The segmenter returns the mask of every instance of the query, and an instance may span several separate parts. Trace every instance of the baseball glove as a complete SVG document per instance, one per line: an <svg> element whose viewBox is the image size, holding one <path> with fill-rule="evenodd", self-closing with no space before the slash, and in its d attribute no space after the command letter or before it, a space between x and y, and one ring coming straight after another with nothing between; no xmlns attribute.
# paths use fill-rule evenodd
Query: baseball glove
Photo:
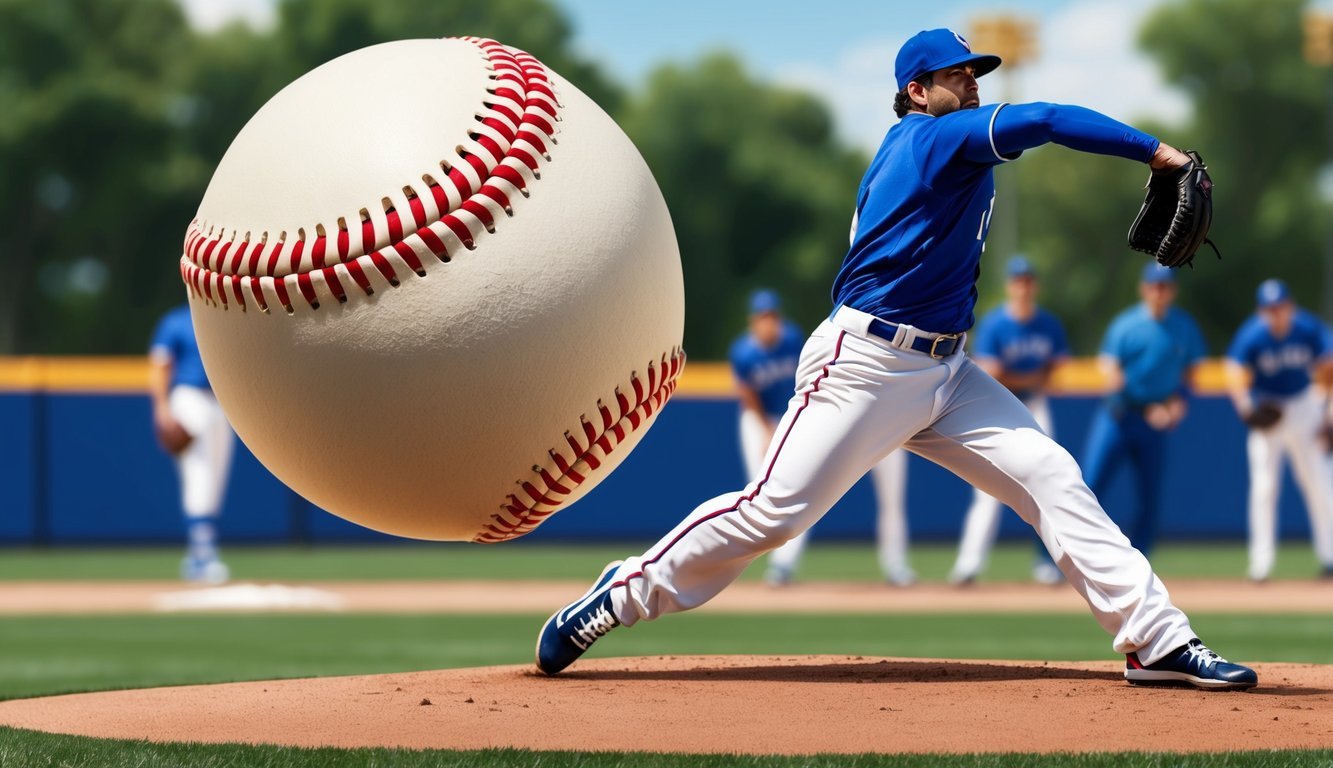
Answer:
<svg viewBox="0 0 1333 768"><path fill-rule="evenodd" d="M1333 422L1327 422L1321 427L1319 435L1323 446L1326 453L1333 454Z"/></svg>
<svg viewBox="0 0 1333 768"><path fill-rule="evenodd" d="M1276 424L1282 417L1282 408L1274 402L1261 402L1253 408L1244 419L1245 424L1251 428L1260 430L1269 428Z"/></svg>
<svg viewBox="0 0 1333 768"><path fill-rule="evenodd" d="M173 420L166 420L155 423L155 431L159 443L164 450L171 455L176 456L182 453L193 442L193 436L188 432L177 422Z"/></svg>
<svg viewBox="0 0 1333 768"><path fill-rule="evenodd" d="M1192 161L1176 169L1153 172L1148 182L1145 200L1129 231L1128 242L1132 249L1153 255L1160 264L1173 268L1191 264L1197 251L1206 241L1217 254L1217 248L1207 238L1212 218L1211 180L1204 162L1196 151L1187 151Z"/></svg>

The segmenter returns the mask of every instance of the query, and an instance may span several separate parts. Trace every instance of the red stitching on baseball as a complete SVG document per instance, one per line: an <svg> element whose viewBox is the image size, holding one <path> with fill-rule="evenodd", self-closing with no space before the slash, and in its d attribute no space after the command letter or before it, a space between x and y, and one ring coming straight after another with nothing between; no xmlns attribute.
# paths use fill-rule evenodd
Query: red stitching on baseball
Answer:
<svg viewBox="0 0 1333 768"><path fill-rule="evenodd" d="M319 309L321 296L346 303L353 284L364 296L375 293L370 274L378 274L394 288L401 284L396 262L422 278L428 274L422 259L428 253L447 264L460 248L472 250L482 232L495 232L497 211L512 217L514 191L527 198L531 181L540 178L540 163L550 160L548 145L553 144L559 105L549 71L532 55L488 39L468 37L459 39L476 45L487 59L491 83L465 143L456 148L462 163L439 162L442 178L427 171L417 177L429 193L428 197L409 184L400 191L407 204L401 211L385 196L381 221L362 208L360 242L349 233L345 219L339 219L335 249L326 237L324 224L300 230L289 240L286 232L252 238L250 233L195 219L187 230L182 257L182 280L195 298L226 307L234 304L245 310L251 303L267 314L273 302L292 315L301 306L291 301L296 296L311 310ZM336 267L342 266L351 283L341 281ZM308 244L307 231L316 235Z"/></svg>
<svg viewBox="0 0 1333 768"><path fill-rule="evenodd" d="M517 481L519 490L508 496L501 509L473 540L479 543L498 543L516 538L532 531L554 513L626 438L648 422L653 414L660 410L674 393L686 357L682 349L674 349L655 364L649 363L646 379L636 372L631 375L632 400L618 388L615 392L617 415L601 401L596 404L601 427L594 427L585 418L581 419L582 436L565 432L565 445L550 449L547 454L552 463L546 467L534 466L532 476ZM588 471L581 470L579 464L585 464Z"/></svg>

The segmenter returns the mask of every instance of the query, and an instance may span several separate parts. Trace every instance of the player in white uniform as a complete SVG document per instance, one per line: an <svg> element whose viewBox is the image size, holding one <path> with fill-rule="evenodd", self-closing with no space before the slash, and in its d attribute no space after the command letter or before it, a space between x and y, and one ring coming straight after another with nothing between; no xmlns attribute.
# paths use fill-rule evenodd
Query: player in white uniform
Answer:
<svg viewBox="0 0 1333 768"><path fill-rule="evenodd" d="M756 477L762 470L762 460L774 433L774 428L785 412L794 390L798 363L805 337L795 325L782 317L779 296L770 290L758 290L749 299L749 330L732 344L729 357L741 405L739 429L743 457L748 478ZM910 586L917 578L908 563L908 532L905 513L906 475L906 454L896 450L870 470L878 504L877 538L879 562L886 581L895 586ZM771 553L764 580L772 586L784 586L793 580L808 539L808 533L802 533Z"/></svg>
<svg viewBox="0 0 1333 768"><path fill-rule="evenodd" d="M1333 373L1333 339L1329 330L1317 317L1293 304L1287 285L1273 278L1258 286L1257 312L1240 327L1227 352L1229 393L1241 418L1251 427L1246 441L1250 472L1248 577L1256 582L1269 579L1276 556L1277 505L1283 460L1288 457L1302 491L1311 524L1313 546L1324 578L1333 578L1333 476L1325 459L1325 427L1333 418L1323 395L1313 386L1316 376L1326 382ZM1273 415L1265 419L1258 415L1265 411Z"/></svg>
<svg viewBox="0 0 1333 768"><path fill-rule="evenodd" d="M1053 423L1045 390L1054 368L1067 359L1069 352L1065 332L1058 318L1037 305L1038 283L1036 272L1026 258L1016 256L1006 265L1006 302L983 318L978 325L971 354L977 365L1004 385L1028 407L1039 427L1048 435L1053 435ZM1001 504L993 497L976 488L973 501L966 514L957 558L949 576L949 582L959 585L971 584L982 573L999 528ZM1039 583L1054 585L1063 582L1063 575L1039 542L1032 577Z"/></svg>
<svg viewBox="0 0 1333 768"><path fill-rule="evenodd" d="M1041 430L1020 400L963 354L964 334L972 324L979 262L994 200L993 166L1049 142L1174 170L1190 161L1186 155L1146 134L1087 109L1045 103L980 106L976 78L998 67L998 57L973 54L958 34L942 29L918 33L901 48L896 61L898 123L890 129L857 191L857 234L834 283L834 312L813 332L802 353L795 394L777 428L760 473L745 489L706 501L644 554L609 564L585 595L551 615L538 634L536 660L539 671L555 675L611 630L702 605L736 579L753 560L808 529L875 463L900 446L944 466L1014 509L1040 536L1068 580L1126 658L1125 678L1132 683L1178 682L1211 689L1245 689L1258 683L1254 671L1221 658L1201 643L1151 567L1099 506L1072 457Z"/></svg>
<svg viewBox="0 0 1333 768"><path fill-rule="evenodd" d="M213 584L224 583L229 577L229 570L218 556L216 522L222 504L234 443L234 435L210 387L196 343L188 307L182 306L169 311L158 323L150 348L150 393L155 432L164 449L174 457L181 485L181 502L187 528L188 548L181 568L182 578L188 581Z"/></svg>

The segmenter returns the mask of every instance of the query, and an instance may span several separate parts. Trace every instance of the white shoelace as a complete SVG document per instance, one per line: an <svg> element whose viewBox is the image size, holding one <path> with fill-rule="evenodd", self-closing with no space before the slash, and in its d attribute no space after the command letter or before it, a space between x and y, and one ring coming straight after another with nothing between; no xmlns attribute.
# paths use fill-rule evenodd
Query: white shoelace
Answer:
<svg viewBox="0 0 1333 768"><path fill-rule="evenodd" d="M1187 651L1193 659L1197 659L1205 669L1209 668L1218 663L1229 663L1228 661L1201 643L1187 645Z"/></svg>
<svg viewBox="0 0 1333 768"><path fill-rule="evenodd" d="M618 622L610 611L603 606L590 616L584 624L575 627L576 636L570 639L582 650L586 650L592 643L618 625Z"/></svg>

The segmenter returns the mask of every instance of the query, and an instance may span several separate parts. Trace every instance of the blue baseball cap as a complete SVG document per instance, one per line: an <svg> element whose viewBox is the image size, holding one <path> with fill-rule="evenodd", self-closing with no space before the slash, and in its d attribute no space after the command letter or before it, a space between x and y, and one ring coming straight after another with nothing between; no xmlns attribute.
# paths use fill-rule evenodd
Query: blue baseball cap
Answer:
<svg viewBox="0 0 1333 768"><path fill-rule="evenodd" d="M1259 308L1268 308L1285 302L1290 299L1290 292L1288 286L1281 280L1273 278L1264 281L1258 286L1256 300Z"/></svg>
<svg viewBox="0 0 1333 768"><path fill-rule="evenodd" d="M1173 270L1154 261L1145 264L1141 278L1142 282L1148 284L1175 284L1175 275Z"/></svg>
<svg viewBox="0 0 1333 768"><path fill-rule="evenodd" d="M1006 268L1006 274L1008 278L1031 277L1035 278L1037 274L1035 268L1024 256L1016 255L1011 258L1007 263Z"/></svg>
<svg viewBox="0 0 1333 768"><path fill-rule="evenodd" d="M749 311L751 315L771 312L779 312L781 309L781 301L776 292L768 289L759 289L752 293L749 300Z"/></svg>
<svg viewBox="0 0 1333 768"><path fill-rule="evenodd" d="M900 48L895 61L895 75L899 91L905 89L908 83L924 74L966 63L972 65L978 78L997 68L1001 63L1000 57L988 54L973 54L967 41L960 34L948 29L935 29L918 32Z"/></svg>

